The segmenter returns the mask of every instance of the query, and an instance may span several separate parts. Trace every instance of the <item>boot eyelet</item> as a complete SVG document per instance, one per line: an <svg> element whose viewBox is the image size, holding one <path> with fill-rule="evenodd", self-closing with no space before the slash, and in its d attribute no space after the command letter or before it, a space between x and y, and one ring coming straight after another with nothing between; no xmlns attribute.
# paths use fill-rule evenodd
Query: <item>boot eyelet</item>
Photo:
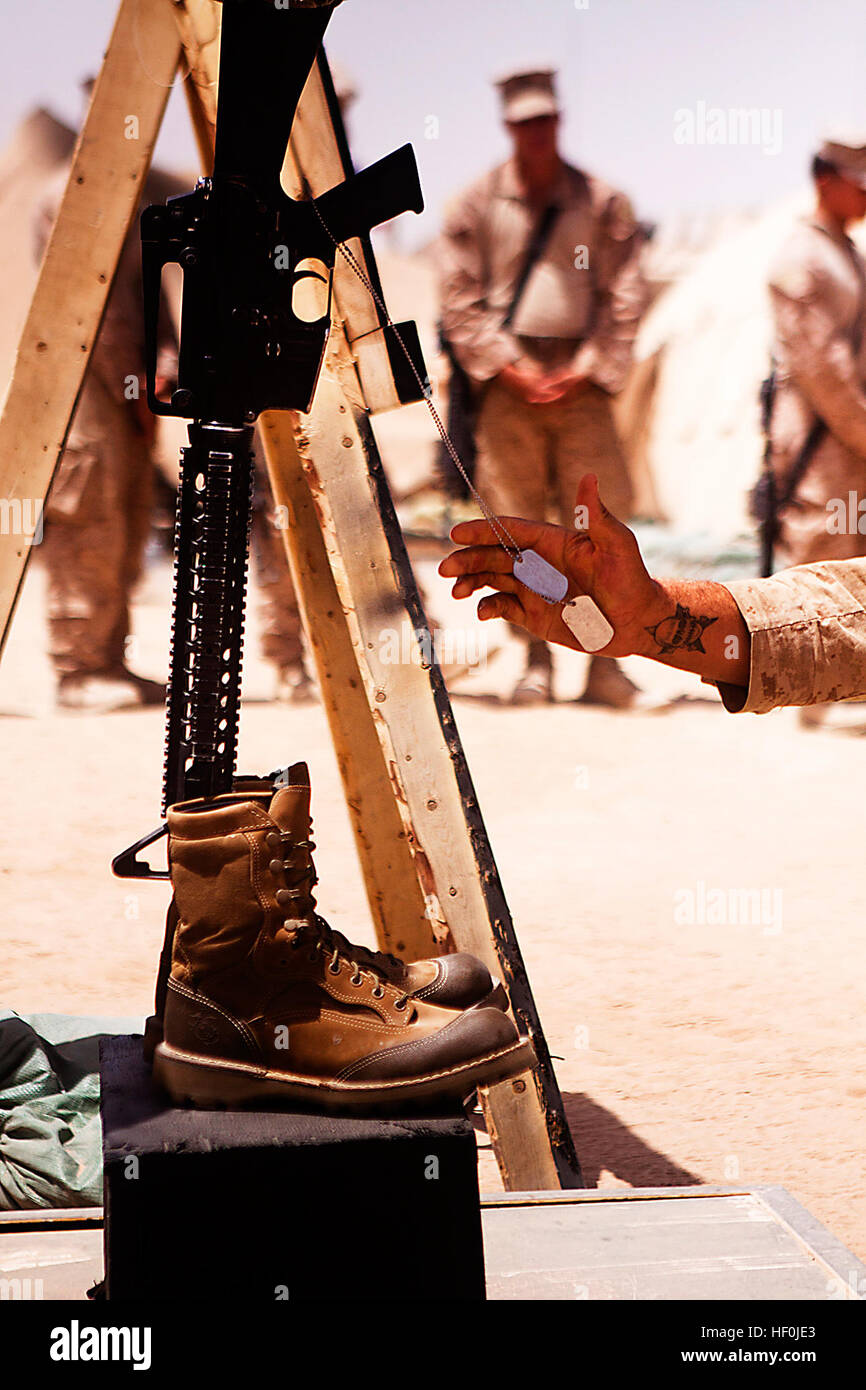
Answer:
<svg viewBox="0 0 866 1390"><path fill-rule="evenodd" d="M356 987L360 987L363 983L363 977L359 975L356 979L354 976L350 978L349 982L352 986Z"/></svg>
<svg viewBox="0 0 866 1390"><path fill-rule="evenodd" d="M339 975L341 972L341 967L339 963L335 964L337 965L331 964L328 967L328 971L333 975Z"/></svg>
<svg viewBox="0 0 866 1390"><path fill-rule="evenodd" d="M385 992L383 987L379 985L372 990L372 997L379 999L383 997Z"/></svg>
<svg viewBox="0 0 866 1390"><path fill-rule="evenodd" d="M279 833L275 831L270 831L265 838L265 842L268 847L272 849L276 849L280 847L280 837Z"/></svg>
<svg viewBox="0 0 866 1390"><path fill-rule="evenodd" d="M394 1006L395 1010L401 1012L405 1010L408 1001L404 1000L395 1002Z"/></svg>
<svg viewBox="0 0 866 1390"><path fill-rule="evenodd" d="M275 858L270 861L268 868L272 875L277 875L283 872L284 868L284 861Z"/></svg>

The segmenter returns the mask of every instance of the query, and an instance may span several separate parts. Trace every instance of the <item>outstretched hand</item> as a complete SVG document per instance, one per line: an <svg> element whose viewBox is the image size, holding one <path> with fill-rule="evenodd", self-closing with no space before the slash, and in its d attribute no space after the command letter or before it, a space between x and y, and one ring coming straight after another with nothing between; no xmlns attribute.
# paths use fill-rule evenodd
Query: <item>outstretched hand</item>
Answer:
<svg viewBox="0 0 866 1390"><path fill-rule="evenodd" d="M582 525L575 529L510 517L501 519L521 549L533 549L568 578L568 599L588 593L614 628L614 636L602 653L613 658L647 651L646 626L659 599L658 587L645 568L634 533L607 510L600 498L595 474L583 475L577 490L575 517ZM487 520L462 521L451 530L451 539L464 547L453 552L438 566L440 575L456 578L452 591L454 598L465 598L486 587L496 591L480 600L477 611L480 619L504 618L521 626L535 637L580 651L584 650L561 618L561 605L550 605L514 577L511 558L501 546Z"/></svg>

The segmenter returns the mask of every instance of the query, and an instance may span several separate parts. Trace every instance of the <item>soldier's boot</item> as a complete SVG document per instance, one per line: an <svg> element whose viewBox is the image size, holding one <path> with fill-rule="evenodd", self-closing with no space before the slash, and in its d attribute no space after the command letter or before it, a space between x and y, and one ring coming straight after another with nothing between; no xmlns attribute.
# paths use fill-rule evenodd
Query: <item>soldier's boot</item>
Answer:
<svg viewBox="0 0 866 1390"><path fill-rule="evenodd" d="M173 894L166 913L165 934L159 962L155 987L154 1013L145 1020L142 1050L145 1061L152 1064L156 1046L163 1039L165 1006L178 920L176 900ZM247 777L236 777L233 781L233 792L269 796L273 793L273 782L271 778Z"/></svg>
<svg viewBox="0 0 866 1390"><path fill-rule="evenodd" d="M123 667L111 667L103 670L90 672L63 673L59 676L56 692L57 708L87 713L105 713L143 706L164 705L167 690L164 684L141 677Z"/></svg>
<svg viewBox="0 0 866 1390"><path fill-rule="evenodd" d="M476 1004L507 1011L509 1003L504 987L480 960L468 953L457 953L406 963L393 955L350 943L339 932L329 929L335 942L367 969L373 969L410 997L448 1008L464 1009ZM156 1046L163 1038L165 1007L178 919L176 900L173 895L168 908L165 935L156 982L154 1012L146 1021L143 1046L145 1061L152 1062ZM268 805L276 789L272 778L235 778L234 793L247 795L264 805ZM309 776L306 764L300 763L289 769L287 781L305 789L307 798L307 839L312 834L312 825L309 815Z"/></svg>
<svg viewBox="0 0 866 1390"><path fill-rule="evenodd" d="M505 1012L478 1003L462 1008L433 1003L424 986L412 988L411 967L351 945L316 913L307 770L302 763L290 770L289 783L268 795L232 795L178 805L169 810L170 862L179 918L167 991L163 1040L155 1049L154 1076L176 1102L190 1101L204 1106L302 1102L324 1109L400 1109L445 1098L464 1099L479 1085L490 1085L530 1069L536 1063L531 1041L520 1037Z"/></svg>
<svg viewBox="0 0 866 1390"><path fill-rule="evenodd" d="M553 702L552 680L553 676L552 657L547 643L539 639L533 639L527 644L526 661L526 669L514 688L509 701L514 705L532 705Z"/></svg>

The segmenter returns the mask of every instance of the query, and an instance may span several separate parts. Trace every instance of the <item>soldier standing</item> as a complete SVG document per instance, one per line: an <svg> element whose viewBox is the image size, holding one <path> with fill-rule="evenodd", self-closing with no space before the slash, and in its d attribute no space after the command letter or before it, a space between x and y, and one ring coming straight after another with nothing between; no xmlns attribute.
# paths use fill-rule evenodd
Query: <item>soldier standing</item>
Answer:
<svg viewBox="0 0 866 1390"><path fill-rule="evenodd" d="M46 527L42 553L47 571L49 650L57 678L58 707L96 712L165 702L165 684L138 676L126 666L132 592L139 577L152 517L155 469L154 450L156 420L146 404L143 302L139 215L135 216L128 232L65 447L46 504ZM262 655L276 670L276 698L296 704L315 698L315 687L306 669L301 619L284 549L276 525L261 448L257 444L255 492L251 542L259 581ZM177 341L166 301L160 311L156 389L159 396L169 394L177 379ZM67 183L68 167L53 176L37 209L34 240L37 259L43 255ZM141 208L187 192L187 182L151 168L142 193ZM93 78L81 83L85 99L91 97Z"/></svg>
<svg viewBox="0 0 866 1390"><path fill-rule="evenodd" d="M866 143L826 140L811 163L817 198L814 213L798 222L775 260L769 281L775 330L775 392L770 423L770 457L778 494L784 501L778 516L780 557L786 566L866 555L866 520L860 530L860 505L866 493L866 264L847 234L848 226L866 216ZM813 706L802 712L803 723L820 723L827 706Z"/></svg>
<svg viewBox="0 0 866 1390"><path fill-rule="evenodd" d="M628 515L633 501L628 471L612 418L610 397L623 386L646 291L638 263L641 235L626 196L564 161L558 151L559 107L551 68L513 73L498 82L505 124L513 146L512 157L476 182L459 198L447 216L440 249L443 335L478 392L476 485L496 513L545 519L550 505L561 524L575 524L573 510L578 478L588 470L597 473L604 502L618 515ZM633 707L640 693L613 659L594 656L582 701L622 708ZM526 669L511 698L517 704L552 700L552 661L547 643L533 638L527 645Z"/></svg>
<svg viewBox="0 0 866 1390"><path fill-rule="evenodd" d="M144 328L138 217L127 235L69 433L46 504L46 528L42 551L47 570L49 649L57 677L57 702L60 707L101 712L130 705L164 703L165 685L136 675L126 664L131 594L140 572L151 520L154 469L153 452L155 420L146 403ZM177 377L177 344L167 305L163 303L160 319L157 391L168 391ZM43 254L68 178L65 168L51 182L37 213L35 240L37 257ZM179 182L153 169L146 182L142 203L159 202L184 190Z"/></svg>

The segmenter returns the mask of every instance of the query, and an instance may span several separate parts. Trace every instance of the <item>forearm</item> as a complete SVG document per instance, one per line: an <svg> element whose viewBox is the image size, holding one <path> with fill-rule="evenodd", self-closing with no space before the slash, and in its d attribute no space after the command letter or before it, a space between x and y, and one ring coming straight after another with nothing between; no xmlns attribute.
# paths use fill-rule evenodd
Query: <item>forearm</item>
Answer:
<svg viewBox="0 0 866 1390"><path fill-rule="evenodd" d="M694 673L709 681L747 687L749 682L751 636L742 615L730 591L722 584L710 581L654 580L655 599L642 614L640 625L643 635L636 653L670 666Z"/></svg>

